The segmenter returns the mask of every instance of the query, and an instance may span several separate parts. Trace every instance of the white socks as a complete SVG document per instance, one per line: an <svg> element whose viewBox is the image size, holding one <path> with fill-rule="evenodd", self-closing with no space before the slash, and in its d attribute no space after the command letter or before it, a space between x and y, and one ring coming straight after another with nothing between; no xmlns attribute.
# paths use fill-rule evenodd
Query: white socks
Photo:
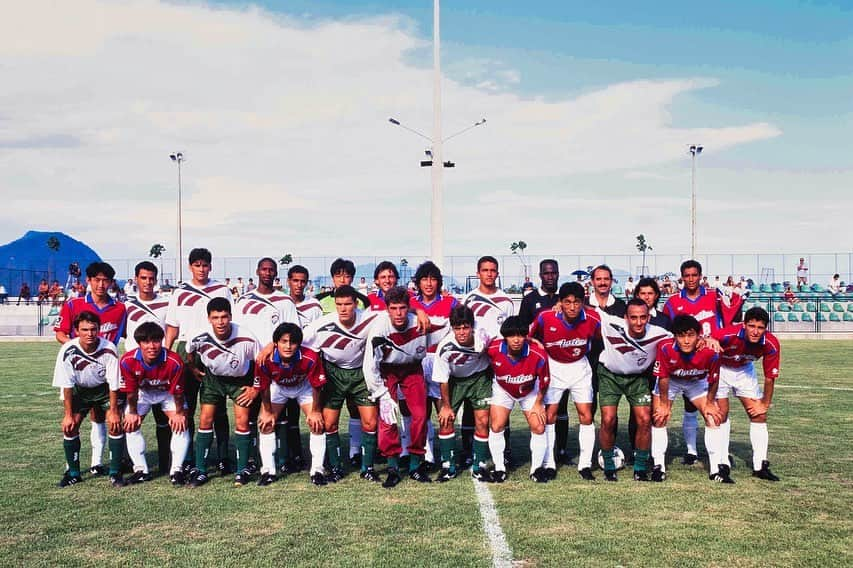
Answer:
<svg viewBox="0 0 853 568"><path fill-rule="evenodd" d="M258 449L261 459L261 473L275 475L276 471L275 463L276 441L275 432L269 433L259 433L258 442Z"/></svg>
<svg viewBox="0 0 853 568"><path fill-rule="evenodd" d="M104 449L107 443L107 429L105 423L93 423L91 425L90 440L92 449L91 460L91 466L96 466L101 465Z"/></svg>
<svg viewBox="0 0 853 568"><path fill-rule="evenodd" d="M697 444L698 418L698 411L690 412L685 411L683 415L683 435L688 454L698 455Z"/></svg>
<svg viewBox="0 0 853 568"><path fill-rule="evenodd" d="M666 427L659 428L652 425L651 432L651 454L654 462L654 466L660 466L662 471L666 471L665 456L668 446L668 432Z"/></svg>
<svg viewBox="0 0 853 568"><path fill-rule="evenodd" d="M546 442L547 446L544 461L543 467L556 469L556 464L554 455L555 441L555 424L546 424L545 429ZM533 467L534 460L531 465L532 471L537 469ZM531 438L531 449L533 442Z"/></svg>
<svg viewBox="0 0 853 568"><path fill-rule="evenodd" d="M706 426L704 432L704 440L708 456L709 474L712 475L718 473L721 462L721 445L722 433L720 427L713 428Z"/></svg>
<svg viewBox="0 0 853 568"><path fill-rule="evenodd" d="M731 422L729 418L725 422L720 425L720 431L721 435L720 444L720 450L719 463L731 466L729 459L730 436L731 432Z"/></svg>
<svg viewBox="0 0 853 568"><path fill-rule="evenodd" d="M531 474L542 465L546 458L546 453L548 450L548 437L546 433L538 434L531 433L530 445L531 455L531 461L530 472ZM553 425L549 426L554 430L553 429ZM553 441L551 445L553 447Z"/></svg>
<svg viewBox="0 0 853 568"><path fill-rule="evenodd" d="M490 430L489 433L489 448L492 456L497 456L494 460L494 465L495 471L505 471L505 467L503 457L506 446L506 444L503 431L497 433Z"/></svg>
<svg viewBox="0 0 853 568"><path fill-rule="evenodd" d="M311 456L311 476L315 473L323 471L323 464L326 448L326 441L325 434L317 434L311 433L309 437L309 445ZM360 425L359 427L359 433L361 433Z"/></svg>
<svg viewBox="0 0 853 568"><path fill-rule="evenodd" d="M171 456L171 461L170 474L181 471L183 462L185 459L190 443L190 437L188 429L183 431L184 432L178 433L172 432L170 444Z"/></svg>
<svg viewBox="0 0 853 568"><path fill-rule="evenodd" d="M762 466L762 462L767 460L769 440L768 428L766 423L760 423L750 422L750 438L753 454L753 470L760 470Z"/></svg>
<svg viewBox="0 0 853 568"><path fill-rule="evenodd" d="M135 431L126 433L126 444L128 454L133 465L134 471L141 471L146 474L149 473L147 462L145 455L146 449L146 444L140 428Z"/></svg>
<svg viewBox="0 0 853 568"><path fill-rule="evenodd" d="M585 425L580 423L579 428L579 447L578 470L579 471L585 468L590 468L592 464L592 458L595 441L595 425L591 424Z"/></svg>
<svg viewBox="0 0 853 568"><path fill-rule="evenodd" d="M427 462L434 463L436 462L434 454L434 442L435 432L433 424L431 420L427 420L427 432L425 452L424 460Z"/></svg>

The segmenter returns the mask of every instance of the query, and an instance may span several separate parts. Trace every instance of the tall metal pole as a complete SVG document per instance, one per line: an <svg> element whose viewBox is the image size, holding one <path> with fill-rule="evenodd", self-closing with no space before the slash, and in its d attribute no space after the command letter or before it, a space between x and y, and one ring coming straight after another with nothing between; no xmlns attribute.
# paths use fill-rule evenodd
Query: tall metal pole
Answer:
<svg viewBox="0 0 853 568"><path fill-rule="evenodd" d="M178 228L177 241L177 263L178 281L176 285L183 281L182 269L183 265L182 240L182 185L181 172L182 156L178 154L179 157L177 161L178 169L178 185L177 208L177 230Z"/></svg>
<svg viewBox="0 0 853 568"><path fill-rule="evenodd" d="M697 240L696 233L696 159L697 155L701 154L703 150L703 146L694 144L689 146L689 150L691 154L692 167L691 182L691 259L696 259Z"/></svg>
<svg viewBox="0 0 853 568"><path fill-rule="evenodd" d="M431 259L441 268L444 262L443 241L443 181L442 132L441 109L441 73L440 50L440 0L434 0L433 42L434 72L433 97L433 135L432 158L433 162L431 174L432 186L431 217Z"/></svg>

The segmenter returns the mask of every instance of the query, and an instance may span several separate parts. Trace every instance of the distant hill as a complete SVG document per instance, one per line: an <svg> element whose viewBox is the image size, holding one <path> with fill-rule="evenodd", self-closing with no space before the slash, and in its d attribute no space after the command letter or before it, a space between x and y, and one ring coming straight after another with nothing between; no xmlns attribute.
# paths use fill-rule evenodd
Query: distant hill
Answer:
<svg viewBox="0 0 853 568"><path fill-rule="evenodd" d="M0 247L0 282L5 282L9 285L18 282L18 287L22 277L31 284L37 284L41 278L54 278L64 285L68 274L68 266L73 262L77 262L83 271L90 262L100 261L101 257L88 245L61 232L28 231L24 236ZM59 249L55 252L48 248L47 244L49 237L55 237L59 242Z"/></svg>

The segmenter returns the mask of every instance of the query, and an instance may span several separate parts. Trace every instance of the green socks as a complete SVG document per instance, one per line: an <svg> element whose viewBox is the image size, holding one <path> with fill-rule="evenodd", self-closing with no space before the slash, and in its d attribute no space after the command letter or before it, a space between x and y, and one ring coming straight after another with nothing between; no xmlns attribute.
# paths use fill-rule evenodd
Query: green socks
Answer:
<svg viewBox="0 0 853 568"><path fill-rule="evenodd" d="M362 459L361 470L364 471L370 468L373 468L377 445L377 432L362 432L362 444L361 448L362 452Z"/></svg>
<svg viewBox="0 0 853 568"><path fill-rule="evenodd" d="M68 474L71 476L81 476L80 467L79 456L81 445L79 436L75 436L72 440L64 436L63 442L63 446L67 464L68 466Z"/></svg>
<svg viewBox="0 0 853 568"><path fill-rule="evenodd" d="M207 473L207 466L206 464L208 455L213 439L213 431L211 430L204 431L199 429L196 434L195 447L195 467L202 473Z"/></svg>

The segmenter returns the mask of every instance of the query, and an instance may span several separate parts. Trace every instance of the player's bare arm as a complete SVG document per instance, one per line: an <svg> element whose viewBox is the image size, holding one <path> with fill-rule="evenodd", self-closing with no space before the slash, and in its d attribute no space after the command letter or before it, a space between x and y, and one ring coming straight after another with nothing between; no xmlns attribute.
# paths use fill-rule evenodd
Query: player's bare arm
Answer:
<svg viewBox="0 0 853 568"><path fill-rule="evenodd" d="M118 404L118 392L110 390L109 394L110 402L109 410L107 412L106 418L109 434L116 436L122 434L121 415Z"/></svg>
<svg viewBox="0 0 853 568"><path fill-rule="evenodd" d="M448 429L452 427L456 417L451 404L449 383L440 383L441 400L440 398L441 406L438 415L439 422L442 429Z"/></svg>
<svg viewBox="0 0 853 568"><path fill-rule="evenodd" d="M178 336L180 329L179 327L175 327L167 324L165 330L164 347L171 350L175 341Z"/></svg>
<svg viewBox="0 0 853 568"><path fill-rule="evenodd" d="M67 343L71 338L68 334L62 331L58 331L54 334L56 339L61 345Z"/></svg>
<svg viewBox="0 0 853 568"><path fill-rule="evenodd" d="M132 432L138 430L142 421L137 411L138 394L138 390L135 391L127 393L127 410L125 414L123 423L125 432Z"/></svg>
<svg viewBox="0 0 853 568"><path fill-rule="evenodd" d="M64 414L61 423L62 430L64 435L70 437L76 434L77 429L79 426L79 422L73 411L72 397L73 395L73 389L69 388L63 388L63 396Z"/></svg>
<svg viewBox="0 0 853 568"><path fill-rule="evenodd" d="M187 427L186 420L186 413L184 408L185 398L182 393L177 393L173 395L175 403L176 410L167 414L169 421L169 425L172 431L176 433L181 433L185 431Z"/></svg>
<svg viewBox="0 0 853 568"><path fill-rule="evenodd" d="M241 388L241 393L235 400L236 404L242 407L249 407L255 399L260 393L260 389L256 387L252 386L245 386Z"/></svg>
<svg viewBox="0 0 853 568"><path fill-rule="evenodd" d="M312 402L309 410L306 414L306 422L311 432L315 434L319 434L323 433L325 427L323 419L321 389L312 387Z"/></svg>

